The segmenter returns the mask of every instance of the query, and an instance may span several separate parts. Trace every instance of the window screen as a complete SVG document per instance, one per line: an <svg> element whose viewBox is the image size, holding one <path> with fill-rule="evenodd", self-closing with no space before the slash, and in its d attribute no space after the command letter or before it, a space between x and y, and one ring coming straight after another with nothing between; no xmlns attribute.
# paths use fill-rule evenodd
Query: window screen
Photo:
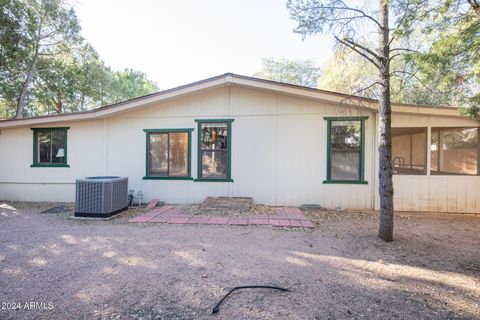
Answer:
<svg viewBox="0 0 480 320"><path fill-rule="evenodd" d="M397 174L422 175L426 174L426 128L420 128L392 128L392 157L393 173Z"/></svg>
<svg viewBox="0 0 480 320"><path fill-rule="evenodd" d="M480 152L478 128L431 128L431 175L479 175L479 166L478 159Z"/></svg>

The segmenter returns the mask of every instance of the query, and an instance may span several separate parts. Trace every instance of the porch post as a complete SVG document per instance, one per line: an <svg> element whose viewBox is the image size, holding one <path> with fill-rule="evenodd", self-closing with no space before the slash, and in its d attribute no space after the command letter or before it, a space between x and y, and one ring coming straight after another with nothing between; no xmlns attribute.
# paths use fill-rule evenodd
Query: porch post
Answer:
<svg viewBox="0 0 480 320"><path fill-rule="evenodd" d="M425 172L427 176L430 176L431 166L431 127L429 126L427 127L426 142L426 164L425 168L426 172Z"/></svg>
<svg viewBox="0 0 480 320"><path fill-rule="evenodd" d="M480 176L480 127L478 127L477 130L477 176Z"/></svg>

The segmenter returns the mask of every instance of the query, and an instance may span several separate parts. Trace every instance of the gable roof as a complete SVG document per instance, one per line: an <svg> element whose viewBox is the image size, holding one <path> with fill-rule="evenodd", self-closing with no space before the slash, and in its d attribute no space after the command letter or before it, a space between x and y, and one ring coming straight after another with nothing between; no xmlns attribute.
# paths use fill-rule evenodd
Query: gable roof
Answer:
<svg viewBox="0 0 480 320"><path fill-rule="evenodd" d="M221 75L158 92L118 103L91 110L63 114L40 116L34 117L0 121L0 129L7 128L45 124L68 121L73 121L105 118L117 114L138 109L159 102L168 100L185 95L192 94L205 90L223 86L239 86L282 94L296 96L302 98L332 103L347 105L354 107L368 107L372 112L377 110L378 101L371 99L334 92L268 80L229 73ZM422 115L434 115L452 117L462 117L457 109L449 107L404 104L392 103L392 111L396 113L408 113Z"/></svg>

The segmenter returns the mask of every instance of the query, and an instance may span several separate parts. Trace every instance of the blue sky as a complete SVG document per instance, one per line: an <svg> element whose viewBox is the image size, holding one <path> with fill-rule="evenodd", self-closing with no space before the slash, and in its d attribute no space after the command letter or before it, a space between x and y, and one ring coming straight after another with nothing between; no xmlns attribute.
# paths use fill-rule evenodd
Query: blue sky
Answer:
<svg viewBox="0 0 480 320"><path fill-rule="evenodd" d="M77 0L74 5L81 23L83 36L95 47L104 61L116 70L128 67L143 71L163 89L199 80L227 72L250 75L259 70L261 57L281 57L291 59L303 59L312 58L320 66L331 56L332 40L325 36L309 37L302 42L301 36L293 32L295 24L289 17L284 0L179 0L175 1L153 0L124 1L120 0Z"/></svg>

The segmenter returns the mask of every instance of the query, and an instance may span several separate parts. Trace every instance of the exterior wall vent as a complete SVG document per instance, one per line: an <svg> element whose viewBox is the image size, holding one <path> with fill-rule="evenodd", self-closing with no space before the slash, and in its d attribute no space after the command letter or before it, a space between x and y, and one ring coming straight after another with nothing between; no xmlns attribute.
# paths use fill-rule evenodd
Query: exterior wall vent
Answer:
<svg viewBox="0 0 480 320"><path fill-rule="evenodd" d="M75 217L85 217L106 218L128 209L128 178L115 176L96 176L76 180L76 192L75 213Z"/></svg>

